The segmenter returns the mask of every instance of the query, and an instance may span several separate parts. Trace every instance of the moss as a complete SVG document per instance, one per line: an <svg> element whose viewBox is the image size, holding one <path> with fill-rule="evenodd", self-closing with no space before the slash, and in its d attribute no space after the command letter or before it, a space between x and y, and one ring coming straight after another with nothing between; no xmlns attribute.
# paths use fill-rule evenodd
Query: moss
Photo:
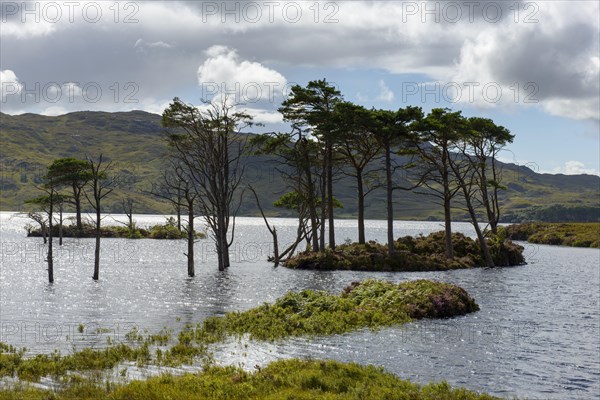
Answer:
<svg viewBox="0 0 600 400"><path fill-rule="evenodd" d="M423 386L406 381L377 367L331 361L305 360L292 359L276 361L251 374L235 367L210 367L201 373L178 376L164 375L141 381L135 381L125 385L108 385L101 387L90 382L80 382L58 393L32 388L18 388L10 390L0 390L0 400L40 400L44 399L67 400L79 399L84 400L99 399L122 400L175 399L209 399L220 400L225 399L302 400L351 400L412 399L437 400L441 399L488 400L495 397L462 389L454 389L445 382L428 384Z"/></svg>
<svg viewBox="0 0 600 400"><path fill-rule="evenodd" d="M339 245L335 250L327 249L322 252L304 252L288 259L284 264L287 268L300 269L391 271L424 271L445 270L480 267L485 264L478 242L460 233L452 234L454 254L454 260L446 260L444 252L445 247L444 232L436 232L426 236L413 237L409 236L398 238L394 244L396 250L394 256L388 256L388 246L371 241L365 244L352 243ZM520 265L525 263L522 253L523 247L515 244L501 237L491 237L487 241L496 266Z"/></svg>
<svg viewBox="0 0 600 400"><path fill-rule="evenodd" d="M503 233L509 238L516 240L525 240L532 243L569 246L574 247L585 247L600 248L600 223L536 223L538 222L512 225L501 228Z"/></svg>

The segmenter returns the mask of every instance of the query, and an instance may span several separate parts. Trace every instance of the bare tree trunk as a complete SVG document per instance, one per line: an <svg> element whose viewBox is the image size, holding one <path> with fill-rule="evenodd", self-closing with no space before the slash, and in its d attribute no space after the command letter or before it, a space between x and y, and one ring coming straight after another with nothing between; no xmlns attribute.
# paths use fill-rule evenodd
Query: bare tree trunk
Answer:
<svg viewBox="0 0 600 400"><path fill-rule="evenodd" d="M329 236L329 245L331 249L335 249L336 246L335 241L334 213L333 200L333 167L332 146L330 142L327 146L327 196L327 205Z"/></svg>
<svg viewBox="0 0 600 400"><path fill-rule="evenodd" d="M53 283L54 279L53 272L53 216L53 205L54 201L52 188L51 190L50 195L49 214L48 212L49 218L49 229L48 248L47 257L48 271L48 275L49 283Z"/></svg>
<svg viewBox="0 0 600 400"><path fill-rule="evenodd" d="M486 240L479 226L477 216L471 200L471 196L469 192L469 189L464 179L456 167L452 166L454 172L461 187L467 208L469 214L478 239L479 244L484 257L485 262L487 267L494 267L494 263L490 253L487 244Z"/></svg>
<svg viewBox="0 0 600 400"><path fill-rule="evenodd" d="M327 217L326 207L327 201L327 191L326 172L327 170L325 164L323 167L321 181L321 217L320 234L319 238L320 242L320 246L319 251L325 251L325 229Z"/></svg>
<svg viewBox="0 0 600 400"><path fill-rule="evenodd" d="M94 269L93 280L98 280L99 278L100 249L101 222L100 203L97 199L96 204L96 224L95 241L94 264Z"/></svg>
<svg viewBox="0 0 600 400"><path fill-rule="evenodd" d="M47 242L47 228L45 223L41 223L40 226L41 226L41 230L43 239L43 243L46 244Z"/></svg>
<svg viewBox="0 0 600 400"><path fill-rule="evenodd" d="M187 244L187 254L188 276L193 277L195 276L194 255L194 242L195 238L194 231L194 208L192 202L188 202L188 211Z"/></svg>
<svg viewBox="0 0 600 400"><path fill-rule="evenodd" d="M59 204L59 246L62 246L63 244L63 205L62 200Z"/></svg>
<svg viewBox="0 0 600 400"><path fill-rule="evenodd" d="M365 215L364 217L365 209L364 211L365 206L364 202L365 200L362 170L357 170L357 180L358 202L358 235L360 244L366 244L365 229Z"/></svg>
<svg viewBox="0 0 600 400"><path fill-rule="evenodd" d="M177 227L179 232L181 232L181 208L180 201L181 203L181 199L179 196L177 203L175 207L177 218Z"/></svg>
<svg viewBox="0 0 600 400"><path fill-rule="evenodd" d="M445 147L442 151L442 171L443 197L445 232L445 246L446 244L445 254L447 260L453 260L454 256L452 239L451 212L451 201L449 177L448 162L450 162L448 152Z"/></svg>
<svg viewBox="0 0 600 400"><path fill-rule="evenodd" d="M444 200L444 208L445 230L445 247L446 245L445 254L447 260L453 260L453 247L452 238L451 215L451 210L450 199L446 197Z"/></svg>
<svg viewBox="0 0 600 400"><path fill-rule="evenodd" d="M73 188L75 205L76 213L76 221L77 231L78 231L80 235L83 229L82 225L81 208L81 192L74 183Z"/></svg>
<svg viewBox="0 0 600 400"><path fill-rule="evenodd" d="M470 200L466 197L467 199L466 201L469 213L475 230L477 235L478 239L484 258L487 267L495 267L494 262L489 251L486 240L479 226L476 214L473 208ZM465 196L469 195L465 193Z"/></svg>
<svg viewBox="0 0 600 400"><path fill-rule="evenodd" d="M218 226L216 234L216 243L219 262L218 266L220 271L223 271L230 266L228 246L226 224L225 220L226 218L221 211L217 217L217 222Z"/></svg>
<svg viewBox="0 0 600 400"><path fill-rule="evenodd" d="M387 214L387 229L388 251L389 256L393 256L395 254L394 237L394 226L393 203L393 186L392 177L391 154L391 150L389 144L385 150L385 158L386 180L386 192Z"/></svg>

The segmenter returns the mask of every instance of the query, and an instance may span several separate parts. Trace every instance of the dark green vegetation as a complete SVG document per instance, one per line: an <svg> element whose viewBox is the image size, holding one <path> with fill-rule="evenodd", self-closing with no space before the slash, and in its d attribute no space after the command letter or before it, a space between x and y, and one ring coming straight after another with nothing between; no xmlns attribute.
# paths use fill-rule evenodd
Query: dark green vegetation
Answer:
<svg viewBox="0 0 600 400"><path fill-rule="evenodd" d="M382 281L368 280L361 282L354 282L339 295L307 290L298 293L290 292L272 304L265 304L249 311L228 313L223 317L213 317L204 321L202 328L196 331L196 337L207 334L211 337L248 334L253 338L261 340L272 340L291 336L337 334L366 327L374 329L384 326L405 323L412 319L429 318L445 318L477 311L479 307L464 289L454 285L426 280L409 281L398 284Z"/></svg>
<svg viewBox="0 0 600 400"><path fill-rule="evenodd" d="M143 238L158 239L187 239L187 232L183 230L179 230L175 224L168 222L164 224L159 224L146 228L140 228L134 227L131 229L125 226L105 226L101 227L101 237L106 238L118 238L139 239ZM81 231L74 225L66 225L62 227L62 237L68 237L91 238L95 237L95 226L83 223ZM41 229L31 227L27 227L27 237L43 237ZM53 229L54 238L59 236L59 227L55 225ZM202 232L195 232L195 238L204 238L207 236Z"/></svg>
<svg viewBox="0 0 600 400"><path fill-rule="evenodd" d="M532 243L578 247L587 247L600 248L600 223L525 223L521 224L504 227L505 235L514 240L525 240Z"/></svg>
<svg viewBox="0 0 600 400"><path fill-rule="evenodd" d="M0 400L82 400L95 399L126 400L179 399L183 400L206 399L222 400L226 399L305 400L380 400L384 399L479 400L495 399L491 395L479 394L463 389L453 389L446 383L432 383L422 386L403 380L374 366L362 366L352 363L346 364L333 361L320 361L291 359L274 362L252 374L235 367L210 367L201 373L178 376L165 375L123 385L109 384L102 387L86 381L78 383L59 393L52 393L43 390L26 388L7 391L0 390Z"/></svg>
<svg viewBox="0 0 600 400"><path fill-rule="evenodd" d="M31 184L38 183L48 167L57 157L71 157L82 158L87 154L92 156L100 153L116 163L118 172L122 175L124 184L105 200L105 211L123 213L121 199L129 195L135 200L136 212L153 213L173 213L172 206L142 192L151 189L151 183L157 180L165 166L163 157L166 152L160 122L161 116L140 111L122 113L90 112L77 112L55 117L27 114L12 116L0 113L0 135L3 139L0 154L0 210L22 210L24 201L40 194ZM502 163L503 169L503 184L508 188L500 193L501 205L504 210L503 222L517 222L527 220L543 220L552 221L558 214L562 221L598 221L600 214L598 199L600 178L588 175L575 176L540 174L528 167ZM246 181L254 186L268 215L290 216L292 212L272 205L282 193L277 190L283 187L280 175L275 172L269 156L253 156L245 160L247 177ZM395 219L428 219L443 220L443 214L432 198L402 191L394 194L396 204ZM335 212L337 217L348 218L357 216L355 180L345 177L335 184L335 195L345 207ZM365 206L366 218L385 218L385 189L376 189L369 196ZM240 208L240 215L258 215L258 209L249 195ZM454 209L455 220L468 220L468 215L462 210ZM87 204L83 204L85 211L92 211ZM552 205L561 205L558 209Z"/></svg>
<svg viewBox="0 0 600 400"><path fill-rule="evenodd" d="M286 267L296 269L347 270L382 271L429 271L481 267L486 265L477 241L458 233L453 233L454 259L447 260L444 253L444 232L437 232L426 236L420 236L415 238L408 236L400 238L395 241L395 252L393 256L389 256L387 246L372 241L363 245L356 243L338 245L335 250L328 249L321 253L307 252L301 253L291 258L284 263ZM515 244L508 240L502 240L501 235L487 240L495 266L507 266L520 265L525 263L522 253L523 247Z"/></svg>
<svg viewBox="0 0 600 400"><path fill-rule="evenodd" d="M166 349L170 339L170 332L162 332L145 338L135 330L126 336L132 345L120 343L100 350L87 349L64 356L57 353L27 358L24 350L0 344L0 376L17 376L24 380L37 380L43 376L64 377L67 371L101 370L113 367L123 361L135 361L139 364L175 365L192 362L195 357L206 356L207 345L224 340L228 337L247 335L256 340L277 340L292 336L305 336L337 334L363 328L376 329L382 327L405 323L413 319L430 318L445 318L477 311L479 307L465 290L455 285L424 280L409 281L397 284L383 281L369 280L352 283L339 295L307 290L298 293L290 292L271 304L266 303L256 308L242 312L230 312L221 317L210 317L195 327L189 326L179 334L177 343Z"/></svg>

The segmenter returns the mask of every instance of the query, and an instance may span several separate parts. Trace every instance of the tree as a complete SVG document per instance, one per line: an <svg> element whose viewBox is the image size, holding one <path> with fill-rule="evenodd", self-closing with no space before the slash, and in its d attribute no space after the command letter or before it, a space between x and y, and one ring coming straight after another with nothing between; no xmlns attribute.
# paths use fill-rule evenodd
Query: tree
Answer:
<svg viewBox="0 0 600 400"><path fill-rule="evenodd" d="M351 167L350 171L345 173L356 179L358 212L358 240L360 244L366 244L365 229L365 198L377 186L366 187L365 177L370 172L366 167L380 154L382 147L382 142L378 141L372 129L370 112L363 107L347 102L336 103L334 116L340 144L337 149L343 160L347 161Z"/></svg>
<svg viewBox="0 0 600 400"><path fill-rule="evenodd" d="M468 120L470 128L470 134L467 139L468 145L461 153L470 160L471 163L476 166L475 171L477 178L477 184L481 192L481 200L482 204L485 209L492 233L496 234L498 225L500 218L500 210L498 196L498 191L504 188L501 184L501 170L497 165L497 155L508 143L512 143L514 137L509 130L502 126L497 125L490 119L473 117ZM487 175L491 172L491 176Z"/></svg>
<svg viewBox="0 0 600 400"><path fill-rule="evenodd" d="M487 267L493 267L494 263L486 240L480 227L474 203L478 193L477 179L476 177L478 165L472 162L469 158L464 156L467 152L468 143L470 134L468 126L464 126L465 130L456 140L453 145L454 152L449 159L449 164L455 178L461 190L465 204L467 210L478 239L479 244Z"/></svg>
<svg viewBox="0 0 600 400"><path fill-rule="evenodd" d="M252 146L256 149L255 154L260 155L266 154L276 156L272 161L275 165L275 169L282 177L287 187L282 189L285 193L280 199L279 207L283 207L297 212L299 223L299 228L298 232L307 234L313 251L324 250L320 244L320 229L323 222L318 215L319 173L320 169L317 162L320 149L318 143L305 137L303 132L299 127L294 127L291 133L268 133L252 137ZM286 200L292 195L298 201L298 205ZM311 225L308 229L300 230L300 226Z"/></svg>
<svg viewBox="0 0 600 400"><path fill-rule="evenodd" d="M55 180L58 185L63 186L70 186L73 194L69 201L75 206L77 231L82 232L81 205L81 195L84 187L91 178L88 161L74 158L61 158L53 161L48 168L48 176Z"/></svg>
<svg viewBox="0 0 600 400"><path fill-rule="evenodd" d="M26 201L26 203L35 205L43 210L47 214L48 232L48 238L44 237L44 243L48 244L47 253L48 277L49 283L54 283L54 277L53 270L54 262L53 251L54 223L54 209L55 205L64 202L64 197L57 192L59 185L51 174L47 173L43 178L43 183L40 188L45 192L45 194ZM39 222L42 219L36 218L33 219ZM43 222L41 222L42 227L42 231L44 231Z"/></svg>
<svg viewBox="0 0 600 400"><path fill-rule="evenodd" d="M326 206L322 213L322 217L326 215L328 219L329 247L335 248L334 204L333 197L333 155L336 142L335 134L336 130L333 115L335 105L342 100L341 93L324 79L309 82L305 89L298 85L294 85L288 98L278 110L283 114L285 121L290 121L297 127L305 129L322 143L323 159L322 169L323 175L322 201Z"/></svg>
<svg viewBox="0 0 600 400"><path fill-rule="evenodd" d="M460 112L452 112L448 109L437 108L432 110L428 115L417 124L417 133L414 137L413 144L418 153L421 168L420 173L424 178L423 183L430 191L418 193L437 196L443 205L445 228L446 259L453 260L452 230L451 223L451 201L461 188L452 177L452 172L450 164L452 155L450 151L453 143L459 139L466 123Z"/></svg>
<svg viewBox="0 0 600 400"><path fill-rule="evenodd" d="M297 201L293 208L297 210L298 214L299 222L297 230L296 240L281 252L280 253L277 229L275 226L271 226L260 203L259 197L255 189L249 185L249 190L253 193L258 208L267 228L272 235L273 243L273 256L268 259L274 263L274 267L278 267L279 263L287 257L293 255L297 247L303 240L308 239L308 236L306 220L306 207L304 202ZM298 199L297 193L288 193L297 198ZM282 198L287 195L283 195L278 201L286 202ZM291 208L287 203L284 207Z"/></svg>
<svg viewBox="0 0 600 400"><path fill-rule="evenodd" d="M242 199L235 199L244 173L243 158L246 152L248 136L241 132L252 125L251 115L233 111L234 106L228 103L227 99L219 103L211 103L203 111L192 105L188 105L176 98L162 114L162 125L173 130L165 137L173 155L185 169L185 175L190 177L190 183L196 192L199 209L199 213L203 215L212 233L216 246L219 270L224 270L230 266L229 249L232 243L235 229L235 217ZM231 239L227 236L231 225Z"/></svg>
<svg viewBox="0 0 600 400"><path fill-rule="evenodd" d="M392 154L398 151L400 146L408 140L411 134L413 124L422 117L422 110L418 107L408 107L397 111L383 110L371 110L372 122L372 130L376 139L380 144L383 154L385 174L386 201L387 217L387 231L388 253L391 257L395 252L393 227L394 221L393 194L394 190L399 189L410 190L419 184L409 188L405 188L395 184L393 177L393 173L397 169L392 160Z"/></svg>
<svg viewBox="0 0 600 400"><path fill-rule="evenodd" d="M93 280L99 280L100 247L101 227L101 201L112 192L117 185L118 181L118 177L110 174L113 165L111 161L107 162L100 153L96 160L88 157L88 172L90 178L88 182L88 186L84 189L84 194L89 203L96 213L95 228L95 241L94 264L94 269Z"/></svg>
<svg viewBox="0 0 600 400"><path fill-rule="evenodd" d="M194 220L196 216L194 206L196 201L197 195L196 191L192 188L190 177L186 174L186 170L184 166L178 163L175 159L171 158L168 163L168 167L163 173L161 182L157 185L153 185L152 194L160 198L168 201L172 203L177 211L177 228L181 232L181 218L180 213L182 209L187 209L188 215L188 222L186 230L187 234L187 254L186 252L188 276L195 277L195 266L194 253L195 233Z"/></svg>

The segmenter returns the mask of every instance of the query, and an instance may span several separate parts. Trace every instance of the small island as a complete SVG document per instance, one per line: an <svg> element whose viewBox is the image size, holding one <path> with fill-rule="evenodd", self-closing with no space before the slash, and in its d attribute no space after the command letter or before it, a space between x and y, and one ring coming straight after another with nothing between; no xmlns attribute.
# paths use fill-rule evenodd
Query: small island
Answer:
<svg viewBox="0 0 600 400"><path fill-rule="evenodd" d="M402 324L421 318L446 318L478 311L479 307L475 301L464 289L452 284L423 280L396 283L374 280L350 283L339 295L309 290L288 293L277 300L243 312L229 312L223 316L214 316L179 333L176 344L168 347L172 340L170 330L145 337L135 330L127 334L126 338L130 343L109 344L105 349L86 349L64 356L58 353L25 357L26 350L0 343L0 376L18 377L21 383L9 391L0 391L0 399L48 399L49 391L28 386L25 382L36 382L46 375L60 382L61 390L51 395L55 399L93 399L101 398L128 399L163 398L168 394L173 398L254 398L259 399L282 398L291 393L317 399L347 393L350 389L363 391L361 398L379 399L382 393L405 394L410 397L428 395L432 398L463 399L489 399L493 397L451 387L446 383L433 383L423 386L404 381L380 368L332 361L302 360L293 359L274 362L263 368L256 366L256 373L247 373L240 368L214 366L207 345L224 341L229 337L248 335L251 339L273 341L295 336L309 336L339 334L363 328L378 329L382 327ZM142 382L98 384L98 377L126 361L136 361L138 366L156 365L175 366L192 363L200 358L205 362L202 372L180 376L162 375ZM88 379L72 372L91 372L97 379ZM121 370L121 376L127 376L126 368Z"/></svg>
<svg viewBox="0 0 600 400"><path fill-rule="evenodd" d="M439 271L457 269L481 267L486 265L478 242L460 233L452 233L452 238L454 253L452 259L447 259L444 252L445 240L444 232L438 232L425 236L414 237L409 236L402 237L394 241L395 252L390 256L388 246L372 241L362 244L355 243L338 245L335 250L327 249L322 252L304 252L289 258L282 264L286 267L294 269L389 271ZM488 248L495 266L513 266L525 264L523 253L523 247L499 236L494 236L487 239Z"/></svg>
<svg viewBox="0 0 600 400"><path fill-rule="evenodd" d="M574 247L581 247L600 248L600 222L578 223L552 223L533 222L511 225L502 228L507 237L513 240L522 240L538 244L558 245Z"/></svg>
<svg viewBox="0 0 600 400"><path fill-rule="evenodd" d="M105 238L115 238L138 239L146 238L151 239L184 239L188 238L188 234L186 230L177 226L173 218L167 218L166 223L153 225L147 228L142 228L138 227L134 224L131 226L121 226L109 225L100 227L100 237ZM96 229L95 225L83 223L79 229L76 225L53 226L53 237L78 238L96 238ZM41 228L33 228L31 225L26 227L27 233L27 237L43 237L48 235L47 227ZM194 231L195 238L200 239L206 238L206 234L202 232Z"/></svg>

